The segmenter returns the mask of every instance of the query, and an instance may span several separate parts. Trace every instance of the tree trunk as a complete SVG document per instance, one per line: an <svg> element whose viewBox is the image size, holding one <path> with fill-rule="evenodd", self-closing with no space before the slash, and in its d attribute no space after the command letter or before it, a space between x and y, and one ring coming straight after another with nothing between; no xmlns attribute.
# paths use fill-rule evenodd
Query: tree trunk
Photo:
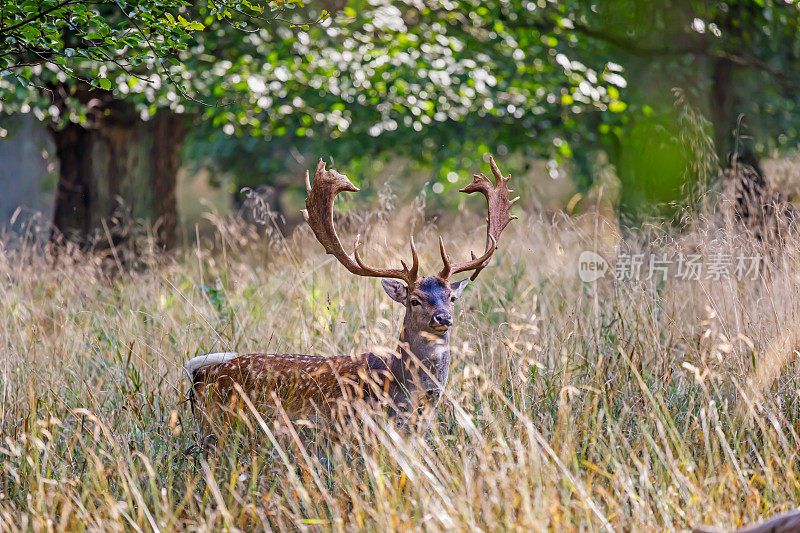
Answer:
<svg viewBox="0 0 800 533"><path fill-rule="evenodd" d="M54 203L53 226L55 230L51 236L53 240L59 235L69 240L81 242L90 233L92 200L92 178L91 151L93 133L79 125L71 123L62 129L49 129L55 145L60 170Z"/></svg>
<svg viewBox="0 0 800 533"><path fill-rule="evenodd" d="M711 119L714 131L714 139L715 147L720 163L724 166L728 166L730 162L730 156L732 152L735 126L735 118L733 114L733 81L734 65L728 58L719 58L714 60L712 68L712 85L710 95L710 109Z"/></svg>
<svg viewBox="0 0 800 533"><path fill-rule="evenodd" d="M185 132L182 116L166 111L161 111L155 115L152 124L152 137L153 141L151 154L154 182L154 213L159 243L166 248L173 248L175 244L178 221L176 196L177 174L180 164L179 154Z"/></svg>
<svg viewBox="0 0 800 533"><path fill-rule="evenodd" d="M53 227L67 239L73 240L89 233L89 213L91 209L91 146L91 132L75 124L70 124L61 130L50 129L56 149L60 170L56 189L55 208L53 214ZM54 231L52 237L58 233Z"/></svg>
<svg viewBox="0 0 800 533"><path fill-rule="evenodd" d="M53 219L54 241L62 236L84 248L119 246L134 236L136 223L141 220L155 228L158 244L163 248L174 248L176 238L177 210L175 191L180 149L183 138L183 117L167 111L159 111L151 121L142 121L132 107L115 100L103 106L102 117L89 126L70 124L61 129L51 128L59 163L59 178Z"/></svg>

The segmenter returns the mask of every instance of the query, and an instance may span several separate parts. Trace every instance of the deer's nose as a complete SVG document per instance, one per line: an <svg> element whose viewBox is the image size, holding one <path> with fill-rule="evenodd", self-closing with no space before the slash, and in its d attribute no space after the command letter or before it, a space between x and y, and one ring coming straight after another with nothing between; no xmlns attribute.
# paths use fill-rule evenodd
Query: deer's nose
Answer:
<svg viewBox="0 0 800 533"><path fill-rule="evenodd" d="M452 326L452 316L448 313L437 313L433 316L432 321L434 325L443 326Z"/></svg>

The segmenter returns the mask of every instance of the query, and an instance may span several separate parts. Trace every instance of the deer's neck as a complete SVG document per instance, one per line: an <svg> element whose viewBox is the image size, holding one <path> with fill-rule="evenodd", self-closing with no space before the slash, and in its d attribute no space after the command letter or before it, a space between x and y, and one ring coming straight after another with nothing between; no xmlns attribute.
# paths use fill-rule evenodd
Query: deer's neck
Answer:
<svg viewBox="0 0 800 533"><path fill-rule="evenodd" d="M413 328L406 316L399 341L398 351L401 356L397 362L402 365L401 372L394 371L395 375L401 375L405 386L412 389L421 389L425 391L440 391L448 379L450 359L449 331L435 334L425 331L419 331Z"/></svg>

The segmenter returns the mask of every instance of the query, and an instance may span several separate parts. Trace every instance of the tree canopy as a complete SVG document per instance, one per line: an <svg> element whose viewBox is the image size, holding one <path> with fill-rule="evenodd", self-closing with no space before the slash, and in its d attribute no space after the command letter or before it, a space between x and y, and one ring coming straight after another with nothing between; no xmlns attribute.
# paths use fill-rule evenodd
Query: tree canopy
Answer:
<svg viewBox="0 0 800 533"><path fill-rule="evenodd" d="M451 171L474 167L475 155L495 150L516 151L551 159L554 175L557 161L570 158L577 140L595 133L582 124L614 123L625 106L619 95L625 83L620 66L594 58L592 65L578 59L574 41L563 36L547 11L533 3L465 2L375 2L351 3L324 24L293 32L281 26L262 30L236 45L237 56L227 65L227 85L219 94L245 94L249 105L203 110L210 128L241 139L213 141L210 151L204 135L202 152L220 155L225 169L237 171L247 185L264 175L279 172L290 157L287 145L306 152L329 154L356 164L361 159L391 152L433 165L442 181Z"/></svg>
<svg viewBox="0 0 800 533"><path fill-rule="evenodd" d="M502 0L301 2L204 1L100 3L76 1L34 0L4 4L0 14L0 39L7 47L0 56L0 87L4 111L33 109L40 117L80 123L85 120L86 98L76 98L67 106L53 106L48 90L66 86L66 98L76 95L80 80L134 106L145 119L163 108L192 117L195 154L207 155L246 186L275 179L295 152L331 154L357 168L364 159L394 152L431 166L442 183L452 171L473 167L474 154L488 151L513 152L549 159L548 168L555 177L560 162L571 159L587 184L593 177L593 154L604 150L629 191L651 180L653 201L675 200L691 157L681 139L687 136L671 88L682 87L682 105L692 107L707 124L723 165L743 113L752 151L761 155L793 146L800 123L797 118L800 6L781 0L668 0L656 4L627 0L606 3L583 0L508 2Z"/></svg>
<svg viewBox="0 0 800 533"><path fill-rule="evenodd" d="M27 32L15 57L37 55L27 49L35 31L47 32L53 57L28 66L21 62L12 70L17 78L18 96L5 104L8 109L32 104L42 116L55 111L48 103L46 92L32 93L31 85L46 86L55 80L88 79L93 85L135 102L147 115L162 107L201 115L208 126L229 135L258 136L269 140L290 135L303 145L349 158L394 147L419 160L437 160L444 176L458 157L500 145L509 150L521 149L556 159L571 157L582 114L608 115L625 109L618 92L624 82L617 65L600 62L593 66L574 59L576 44L559 36L557 24L543 23L547 11L534 3L478 2L351 2L328 20L319 6L293 6L280 2L269 2L271 10L284 9L275 24L253 16L254 5L248 4L250 17L212 2L196 5L183 1L167 7L161 2L137 2L123 11L119 7L70 2L45 15L45 19ZM72 18L84 22L73 36L59 18L73 8ZM81 104L76 102L69 120L81 121ZM6 91L14 78L5 77Z"/></svg>
<svg viewBox="0 0 800 533"><path fill-rule="evenodd" d="M618 56L629 74L636 77L628 95L632 103L650 99L651 107L659 103L652 90L652 82L665 82L706 96L698 102L719 130L715 140L722 151L730 149L733 136L730 122L743 113L752 131L758 131L757 149L764 153L772 149L785 147L796 134L799 125L795 113L800 75L796 67L800 54L800 4L782 0L736 0L730 1L670 0L647 6L632 0L623 0L618 2L593 4L593 9L585 9L582 3L558 3L552 8L586 44L592 45L597 54ZM647 72L651 80L637 78ZM662 73L652 76L659 68Z"/></svg>
<svg viewBox="0 0 800 533"><path fill-rule="evenodd" d="M133 100L140 105L163 105L174 99L177 92L184 100L202 102L194 96L198 91L181 76L192 65L182 65L181 61L192 58L186 53L193 42L193 37L211 24L228 25L229 29L246 30L247 24L283 21L287 13L295 20L294 11L302 9L303 0L210 0L199 2L180 0L164 2L158 0L112 1L62 0L33 0L13 1L2 0L0 6L0 88L5 112L34 109L41 118L58 112L48 104L53 101L53 87L58 84L75 85L83 84L108 91ZM83 118L78 114L65 119L78 122ZM317 22L327 17L327 11L321 10Z"/></svg>

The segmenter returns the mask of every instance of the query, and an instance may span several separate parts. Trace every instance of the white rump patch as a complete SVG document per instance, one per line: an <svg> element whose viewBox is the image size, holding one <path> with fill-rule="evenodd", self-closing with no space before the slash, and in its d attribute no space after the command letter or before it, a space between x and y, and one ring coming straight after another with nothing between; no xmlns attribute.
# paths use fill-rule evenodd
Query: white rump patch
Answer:
<svg viewBox="0 0 800 533"><path fill-rule="evenodd" d="M217 364L225 363L239 356L239 354L235 352L224 352L220 353L215 353L196 356L185 363L184 369L190 379L191 379L195 371L201 368Z"/></svg>

